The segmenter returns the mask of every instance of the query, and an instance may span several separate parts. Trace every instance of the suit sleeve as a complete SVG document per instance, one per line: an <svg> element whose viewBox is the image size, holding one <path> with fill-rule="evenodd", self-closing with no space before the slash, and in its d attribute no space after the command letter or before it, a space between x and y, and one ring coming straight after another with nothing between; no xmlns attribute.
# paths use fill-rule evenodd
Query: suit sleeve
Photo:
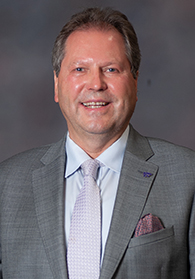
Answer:
<svg viewBox="0 0 195 279"><path fill-rule="evenodd" d="M5 164L1 163L0 166L0 279L3 279L2 261L2 249L1 245L2 247L1 238L1 206L2 202L1 204L2 197L3 187L5 183L5 176L3 171L3 167L1 167Z"/></svg>
<svg viewBox="0 0 195 279"><path fill-rule="evenodd" d="M0 246L0 279L3 279L2 274L2 267L1 254L1 243Z"/></svg>
<svg viewBox="0 0 195 279"><path fill-rule="evenodd" d="M189 252L190 270L190 277L191 279L195 279L195 197L194 195L194 199L192 207L190 222L189 235Z"/></svg>

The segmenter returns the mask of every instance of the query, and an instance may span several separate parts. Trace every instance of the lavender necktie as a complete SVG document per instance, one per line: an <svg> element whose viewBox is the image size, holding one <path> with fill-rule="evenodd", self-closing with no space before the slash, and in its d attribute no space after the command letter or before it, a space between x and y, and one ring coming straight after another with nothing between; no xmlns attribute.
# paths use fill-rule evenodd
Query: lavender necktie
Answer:
<svg viewBox="0 0 195 279"><path fill-rule="evenodd" d="M83 171L84 177L84 184L77 198L74 208L71 221L70 232L67 255L68 267L69 279L98 279L100 271L100 257L101 235L101 226L100 203L100 192L95 180L96 180L97 172L99 166L99 162L93 159L89 159L82 164L81 167Z"/></svg>

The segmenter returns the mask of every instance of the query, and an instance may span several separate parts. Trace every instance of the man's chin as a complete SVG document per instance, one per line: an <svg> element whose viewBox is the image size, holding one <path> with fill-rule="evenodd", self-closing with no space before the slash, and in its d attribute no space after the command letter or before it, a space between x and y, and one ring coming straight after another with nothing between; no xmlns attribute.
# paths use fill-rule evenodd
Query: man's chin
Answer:
<svg viewBox="0 0 195 279"><path fill-rule="evenodd" d="M86 133L90 134L101 135L105 134L110 133L111 130L112 132L112 127L108 126L102 125L95 123L83 128L86 132Z"/></svg>

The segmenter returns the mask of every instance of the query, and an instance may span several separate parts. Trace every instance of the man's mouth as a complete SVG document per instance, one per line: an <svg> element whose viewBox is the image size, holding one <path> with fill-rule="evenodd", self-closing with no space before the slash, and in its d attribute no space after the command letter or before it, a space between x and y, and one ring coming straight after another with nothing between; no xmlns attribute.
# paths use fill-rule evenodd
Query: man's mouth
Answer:
<svg viewBox="0 0 195 279"><path fill-rule="evenodd" d="M95 108L100 108L109 104L110 103L104 102L85 102L83 103L82 103L85 107L94 109Z"/></svg>

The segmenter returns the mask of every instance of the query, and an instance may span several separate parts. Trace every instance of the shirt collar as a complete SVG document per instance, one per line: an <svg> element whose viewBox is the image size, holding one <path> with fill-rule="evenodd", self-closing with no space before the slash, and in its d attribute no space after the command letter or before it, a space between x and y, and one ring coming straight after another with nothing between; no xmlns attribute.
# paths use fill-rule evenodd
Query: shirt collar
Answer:
<svg viewBox="0 0 195 279"><path fill-rule="evenodd" d="M129 132L129 124L128 126L120 138L110 146L102 153L96 158L99 161L104 165L116 172L120 172L121 171L122 163L126 146L128 136ZM66 146L67 161L66 165L65 178L66 178L75 172L80 166L83 162L90 158L90 156L82 149L69 137L69 133L67 133Z"/></svg>
<svg viewBox="0 0 195 279"><path fill-rule="evenodd" d="M66 164L65 178L66 178L75 172L80 166L83 162L90 158L88 154L82 149L69 137L69 133L67 133L66 144L67 163Z"/></svg>
<svg viewBox="0 0 195 279"><path fill-rule="evenodd" d="M101 162L106 166L112 170L119 173L121 170L124 154L128 137L129 131L129 124L126 129L120 138L116 141L104 151L104 152L99 155L96 159Z"/></svg>

